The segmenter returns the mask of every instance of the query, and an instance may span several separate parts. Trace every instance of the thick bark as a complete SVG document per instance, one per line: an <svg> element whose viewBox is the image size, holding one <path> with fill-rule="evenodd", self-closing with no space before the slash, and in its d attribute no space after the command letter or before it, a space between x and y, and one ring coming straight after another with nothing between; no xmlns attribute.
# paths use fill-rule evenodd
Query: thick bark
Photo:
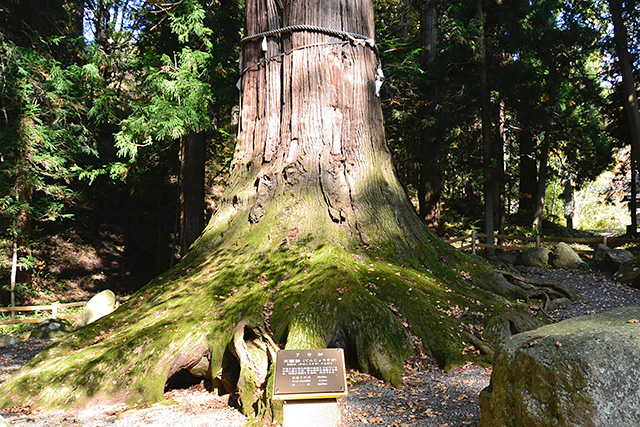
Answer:
<svg viewBox="0 0 640 427"><path fill-rule="evenodd" d="M469 342L482 342L481 330L489 317L511 307L510 301L535 295L530 286L509 282L504 276L462 254L433 235L416 214L395 175L383 135L380 101L376 94L377 55L369 45L319 33L302 31L267 37L265 53L262 40L246 43L243 57L242 108L241 128L230 184L207 228L179 264L147 285L112 314L55 343L0 388L2 405L85 406L98 401L139 403L162 400L164 387L173 376L202 366L215 387L234 393L243 412L276 417L278 409L270 402L274 348L344 347L348 364L400 386L403 363L411 355L425 353L446 369L478 356L464 351ZM265 0L246 2L248 35L295 24L308 24L374 36L372 1L327 0L308 2Z"/></svg>
<svg viewBox="0 0 640 427"><path fill-rule="evenodd" d="M184 137L181 146L180 189L180 241L181 255L185 255L190 246L201 234L205 226L205 164L206 142L204 132L197 133L191 132Z"/></svg>
<svg viewBox="0 0 640 427"><path fill-rule="evenodd" d="M640 165L640 113L637 92L636 92L633 69L627 43L627 31L622 16L622 0L609 0L610 9L614 30L614 35L616 50L619 60L620 69L622 76L622 81L624 97L624 107L627 113L629 123L631 138L631 143L636 163Z"/></svg>
<svg viewBox="0 0 640 427"><path fill-rule="evenodd" d="M442 173L440 162L440 145L434 129L430 127L426 127L421 130L418 157L419 170L417 192L418 192L419 214L432 229L437 230L440 224L440 212ZM421 65L425 71L432 67L436 56L437 48L437 12L435 0L421 2L420 19L421 30L420 37L424 52L421 58ZM428 115L434 114L438 96L438 87L430 83L425 89L424 103L426 107L422 109L421 114Z"/></svg>
<svg viewBox="0 0 640 427"><path fill-rule="evenodd" d="M619 0L609 0L609 4L614 30L614 36L621 74L624 98L623 104L628 118L630 133L630 141L632 157L631 163L632 173L632 198L630 204L631 223L630 232L635 234L637 230L637 212L635 194L635 183L634 179L636 170L635 165L640 164L640 115L638 99L635 84L632 63L628 49L627 32L622 16L622 2Z"/></svg>

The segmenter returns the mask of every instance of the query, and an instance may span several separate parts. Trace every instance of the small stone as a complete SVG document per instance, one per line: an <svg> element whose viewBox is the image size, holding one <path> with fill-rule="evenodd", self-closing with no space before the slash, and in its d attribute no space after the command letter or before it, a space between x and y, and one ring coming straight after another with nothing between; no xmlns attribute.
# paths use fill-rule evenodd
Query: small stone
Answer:
<svg viewBox="0 0 640 427"><path fill-rule="evenodd" d="M74 330L73 325L68 320L60 318L50 318L52 319L47 319L39 323L30 333L30 338L54 338L66 335Z"/></svg>
<svg viewBox="0 0 640 427"><path fill-rule="evenodd" d="M0 335L0 346L6 346L15 345L17 344L22 341L20 339L13 336L7 335Z"/></svg>

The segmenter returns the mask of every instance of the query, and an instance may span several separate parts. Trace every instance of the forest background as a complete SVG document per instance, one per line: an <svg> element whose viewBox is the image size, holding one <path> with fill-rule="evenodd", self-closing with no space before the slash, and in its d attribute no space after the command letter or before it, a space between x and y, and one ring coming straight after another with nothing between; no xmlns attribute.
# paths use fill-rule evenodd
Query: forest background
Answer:
<svg viewBox="0 0 640 427"><path fill-rule="evenodd" d="M237 83L243 71L239 60L244 2L232 0L187 0L175 1L103 0L19 1L3 0L0 4L0 228L2 303L26 303L60 298L79 299L108 287L120 294L129 294L177 262L203 229L222 192L233 152L239 113ZM637 82L640 10L636 2L584 0L496 1L376 1L377 23L376 41L385 76L381 91L387 140L393 152L396 168L421 217L442 237L474 230L556 234L577 228L626 226L606 210L589 206L588 194L603 202L619 202L621 194L635 194L632 142L639 137L632 111L625 106L630 94L624 83ZM611 177L603 187L595 180L605 172ZM636 233L636 217L624 232ZM625 60L632 72L624 74Z"/></svg>

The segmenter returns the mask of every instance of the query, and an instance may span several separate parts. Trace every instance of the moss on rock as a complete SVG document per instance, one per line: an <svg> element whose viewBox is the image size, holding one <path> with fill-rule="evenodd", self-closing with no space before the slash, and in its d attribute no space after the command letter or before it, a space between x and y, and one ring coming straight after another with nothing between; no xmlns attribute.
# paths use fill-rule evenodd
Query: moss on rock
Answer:
<svg viewBox="0 0 640 427"><path fill-rule="evenodd" d="M602 426L606 425L625 426L637 425L640 421L640 392L637 386L637 378L640 373L640 322L640 308L635 307L614 310L604 313L570 319L511 337L502 344L496 354L490 387L482 392L480 401L482 414L480 426Z"/></svg>

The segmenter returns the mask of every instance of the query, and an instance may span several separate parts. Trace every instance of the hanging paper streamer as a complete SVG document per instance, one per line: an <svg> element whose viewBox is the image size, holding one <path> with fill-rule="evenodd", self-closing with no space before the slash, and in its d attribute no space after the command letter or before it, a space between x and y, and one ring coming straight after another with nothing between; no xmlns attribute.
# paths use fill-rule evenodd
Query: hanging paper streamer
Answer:
<svg viewBox="0 0 640 427"><path fill-rule="evenodd" d="M378 67L376 75L375 88L375 92L376 96L380 97L380 90L383 84L384 80L384 76L381 64L379 64Z"/></svg>

